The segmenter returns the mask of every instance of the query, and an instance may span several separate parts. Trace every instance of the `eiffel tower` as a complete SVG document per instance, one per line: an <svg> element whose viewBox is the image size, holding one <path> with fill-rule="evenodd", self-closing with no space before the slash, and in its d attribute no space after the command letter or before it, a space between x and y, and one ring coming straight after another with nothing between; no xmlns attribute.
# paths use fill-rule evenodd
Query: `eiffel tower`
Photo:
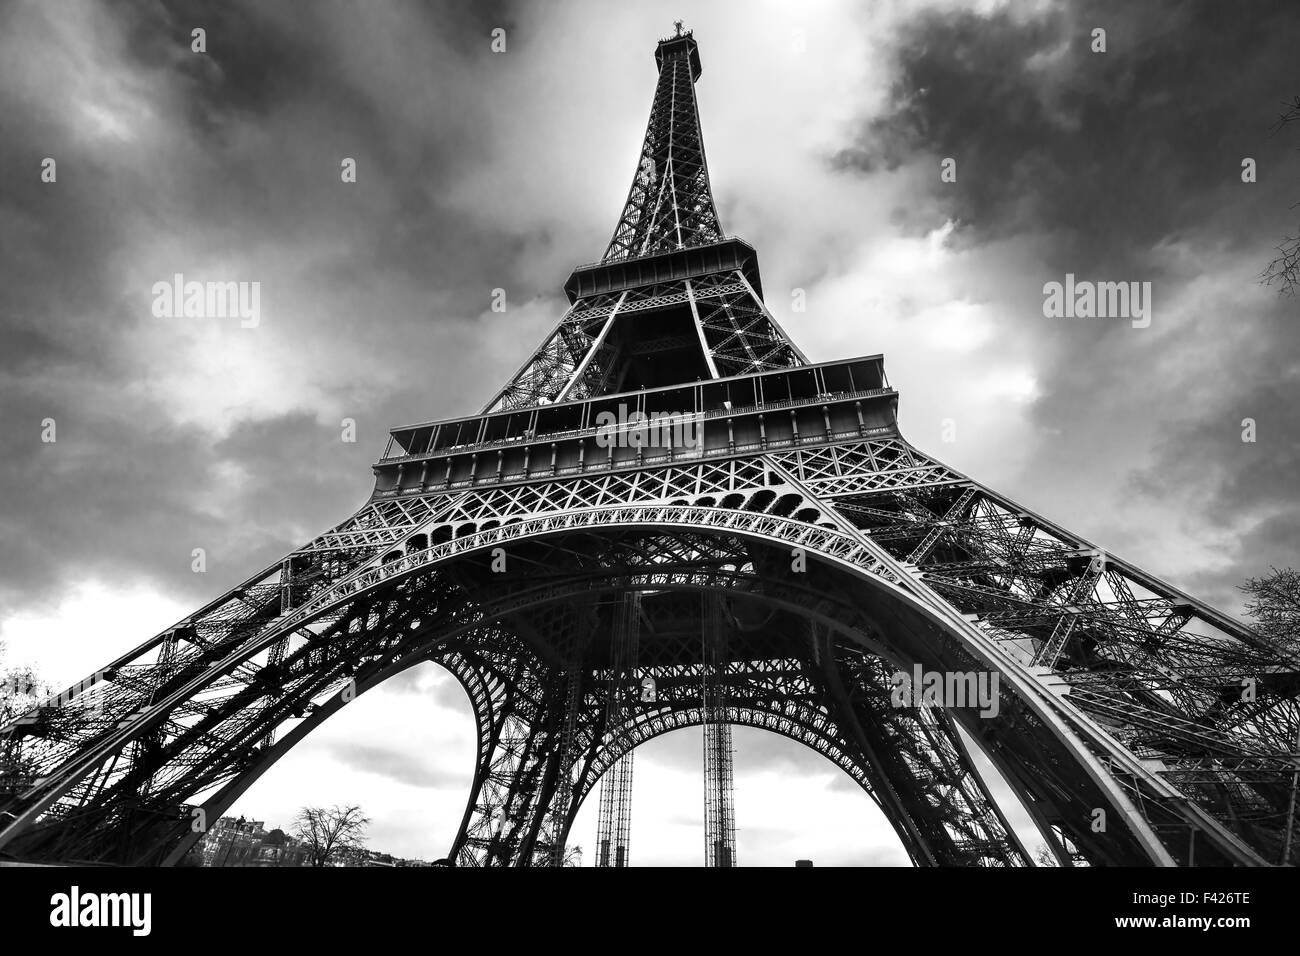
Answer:
<svg viewBox="0 0 1300 956"><path fill-rule="evenodd" d="M368 501L354 515L1 730L0 853L15 859L174 865L259 776L346 703L409 667L432 660L455 675L472 701L478 740L472 790L448 859L461 865L557 865L579 807L601 784L598 863L628 863L632 752L642 742L682 727L705 728L706 864L736 864L730 726L758 727L806 744L848 774L878 806L916 865L1025 866L1036 862L994 795L1015 794L1059 865L1272 865L1289 861L1296 805L1297 662L1226 615L917 450L898 432L897 397L879 355L810 363L765 305L756 250L723 232L711 193L694 88L702 70L696 40L680 28L655 47L658 81L631 190L603 259L575 269L563 285L570 306L548 337L479 414L393 428ZM995 691L977 701L969 677Z"/></svg>

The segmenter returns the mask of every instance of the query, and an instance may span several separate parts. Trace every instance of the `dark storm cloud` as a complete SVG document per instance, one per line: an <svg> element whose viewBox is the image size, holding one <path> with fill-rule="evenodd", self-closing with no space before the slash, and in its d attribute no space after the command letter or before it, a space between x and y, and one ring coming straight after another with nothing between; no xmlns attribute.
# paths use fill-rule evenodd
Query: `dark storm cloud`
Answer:
<svg viewBox="0 0 1300 956"><path fill-rule="evenodd" d="M501 4L450 3L361 5L337 2L305 5L239 4L214 8L208 3L170 4L166 29L150 20L133 54L141 70L171 60L184 85L184 117L200 150L210 157L209 176L185 184L197 215L212 211L231 220L232 232L255 231L260 238L289 241L323 230L355 240L357 245L331 267L335 280L370 274L377 268L427 280L431 264L440 264L440 292L459 282L478 290L483 261L497 261L510 237L491 234L447 204L444 185L482 160L486 148L472 76L489 61L489 30L512 22ZM340 159L356 158L360 171L355 189L338 190ZM208 56L188 55L189 31L196 24L208 29ZM242 149L236 137L251 131L265 138L264 149ZM393 81L406 72L419 87Z"/></svg>
<svg viewBox="0 0 1300 956"><path fill-rule="evenodd" d="M1197 523L1246 533L1224 557L1231 563L1188 579L1209 599L1234 603L1233 583L1274 563L1297 564L1295 471L1300 435L1297 306L1260 288L1256 279L1283 235L1293 235L1300 181L1296 131L1269 132L1282 104L1300 92L1295 63L1300 23L1294 3L1229 4L1205 2L1059 4L1036 16L1015 5L988 16L942 12L918 18L901 32L891 109L863 125L856 142L832 158L840 171L870 175L907 164L934 164L930 197L957 223L953 246L966 250L1031 236L1039 262L990 293L1003 333L1033 351L1041 392L1029 413L1041 436L1023 486L1038 489L1057 483L1073 495L1090 457L1131 476L1128 489L1198 538ZM1062 280L1068 271L1080 279L1151 281L1157 332L1149 336L1124 324L1049 322L1041 314L1043 282ZM1242 446L1241 418L1267 420L1267 441ZM1099 520L1112 539L1140 552L1142 532ZM1156 436L1147 447L1124 434L1125 421L1149 421ZM958 182L942 184L937 171L944 156L957 159ZM1239 177L1244 156L1258 161L1259 182L1247 186ZM933 222L901 211L896 218L915 233L933 228ZM1094 27L1106 29L1107 52L1090 50Z"/></svg>
<svg viewBox="0 0 1300 956"><path fill-rule="evenodd" d="M1081 271L1152 269L1145 257L1158 242L1182 230L1202 230L1212 215L1282 230L1290 219L1270 189L1242 191L1238 175L1243 155L1254 156L1272 180L1295 165L1286 145L1267 133L1279 104L1300 82L1291 64L1300 25L1292 3L1254 4L1248 16L1232 4L1203 0L1195 3L1085 3L1056 6L1041 18L1023 19L1017 7L990 15L936 13L914 20L901 39L893 110L863 127L858 143L834 158L842 168L892 166L921 153L958 160L958 188L933 180L933 189L973 242L985 242L1011 232L1052 227L1060 261ZM1092 29L1106 29L1107 52L1092 53ZM1263 231L1258 238L1267 247L1272 232Z"/></svg>
<svg viewBox="0 0 1300 956"><path fill-rule="evenodd" d="M1300 395L1300 336L1293 328L1271 334L1256 332L1259 347L1249 363L1235 366L1209 384L1215 396L1207 415L1177 424L1157 448L1156 463L1133 475L1134 488L1148 498L1159 498L1170 485L1190 490L1191 507L1180 517L1189 527L1199 523L1233 531L1239 537L1227 556L1234 570L1230 578L1207 570L1189 583L1207 598L1228 605L1241 599L1234 589L1243 579L1267 574L1271 568L1300 566L1300 495L1297 491L1300 468L1300 423L1296 405ZM1254 442L1243 441L1244 420L1253 422Z"/></svg>
<svg viewBox="0 0 1300 956"><path fill-rule="evenodd" d="M457 178L473 170L485 151L473 73L487 57L489 30L515 22L503 4L306 5L139 3L6 6L0 17L9 52L0 59L0 177L3 358L0 479L6 491L0 570L0 603L38 600L82 577L148 575L185 596L210 596L349 514L362 502L368 470L390 425L430 417L430 395L477 394L476 365L448 367L431 383L425 354L437 350L433 331L474 323L494 286L519 288L511 263L529 241L482 223L447 199ZM321 369L314 395L288 394L282 411L236 409L220 429L178 411L168 399L167 374L185 379L187 362L200 372L215 355L149 314L151 283L197 269L201 278L261 280L273 330L263 339L284 353L287 372ZM325 401L357 419L358 442L347 445L312 404ZM360 353L392 373L363 381L327 372ZM340 189L339 161L355 157L361 171L354 189ZM254 274L212 274L210 262L255 261ZM188 566L193 546L208 550L209 576L194 575ZM57 184L38 182L44 156L58 159ZM193 26L207 29L208 55L189 51ZM57 421L57 443L38 440L46 417ZM208 404L221 405L219 373Z"/></svg>

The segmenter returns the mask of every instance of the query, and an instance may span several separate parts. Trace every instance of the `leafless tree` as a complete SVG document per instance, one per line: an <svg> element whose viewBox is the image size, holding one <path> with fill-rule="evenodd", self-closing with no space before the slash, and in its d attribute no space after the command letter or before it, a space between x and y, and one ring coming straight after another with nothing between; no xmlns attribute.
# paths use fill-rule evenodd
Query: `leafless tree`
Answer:
<svg viewBox="0 0 1300 956"><path fill-rule="evenodd" d="M1265 285L1279 284L1279 295L1293 295L1300 286L1300 231L1295 236L1287 237L1277 248L1278 255L1266 268L1260 278ZM1300 94L1289 104L1272 127L1275 134L1291 122L1300 122Z"/></svg>
<svg viewBox="0 0 1300 956"><path fill-rule="evenodd" d="M53 694L53 689L46 683L41 680L35 669L29 666L6 668L0 665L0 726L26 712Z"/></svg>
<svg viewBox="0 0 1300 956"><path fill-rule="evenodd" d="M35 669L29 666L11 667L0 666L0 729L28 712L52 695L53 691L49 685L41 680ZM21 747L15 737L0 732L0 789L17 785L36 771L29 757L24 757ZM5 648L0 644L0 656Z"/></svg>
<svg viewBox="0 0 1300 956"><path fill-rule="evenodd" d="M306 845L309 851L309 864L314 867L330 866L340 855L350 851L358 851L364 846L366 826L371 822L357 806L340 807L336 805L330 808L308 807L301 809L294 821L295 836Z"/></svg>
<svg viewBox="0 0 1300 956"><path fill-rule="evenodd" d="M1255 630L1274 646L1289 656L1300 657L1300 572L1290 568L1280 569L1272 568L1270 574L1248 580L1239 588L1251 596L1245 606L1255 622Z"/></svg>

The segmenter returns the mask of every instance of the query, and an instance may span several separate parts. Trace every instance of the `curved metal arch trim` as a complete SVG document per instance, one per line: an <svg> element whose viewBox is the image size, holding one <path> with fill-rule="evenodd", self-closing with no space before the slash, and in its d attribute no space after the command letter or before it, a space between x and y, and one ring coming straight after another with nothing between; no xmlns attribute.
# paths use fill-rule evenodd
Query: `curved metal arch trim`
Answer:
<svg viewBox="0 0 1300 956"><path fill-rule="evenodd" d="M482 712L474 701L474 685L486 685L477 671L468 664L460 666L431 655L428 648L455 636L449 635L419 647L373 675L356 681L355 695L349 698L340 692L322 704L244 770L200 806L204 819L216 820L264 774L277 762L327 719L352 700L418 664L431 662L449 672L461 686L475 715L476 729L480 731L476 752L482 740ZM181 841L163 860L161 866L175 866L186 854L203 834L197 831Z"/></svg>
<svg viewBox="0 0 1300 956"><path fill-rule="evenodd" d="M840 743L805 720L775 711L748 706L731 705L726 708L728 724L759 729L787 738L812 750L824 757L857 783L883 812L879 799L870 784L868 773L845 750L837 760L829 751L840 748ZM599 770L584 781L572 815L576 817L578 809L617 760L653 739L674 731L704 724L706 720L702 707L690 706L657 712L644 720L628 726L622 732L631 743L621 747L603 747L591 764ZM799 730L806 731L816 742L795 735ZM782 722L794 725L787 728L776 725Z"/></svg>
<svg viewBox="0 0 1300 956"><path fill-rule="evenodd" d="M8 830L0 833L0 847L20 821L33 819L109 756L164 718L173 708L267 648L289 632L308 625L351 600L459 556L481 552L506 540L539 538L602 527L632 528L645 527L694 532L723 531L762 542L800 547L915 602L916 598L903 588L873 572L884 566L889 556L874 554L847 534L774 515L709 508L673 506L634 506L625 508L577 511L558 516L510 523L437 545L385 565L373 562L274 622L261 634L233 651L166 697L145 708L131 724L121 728L64 772L62 782L24 811ZM838 543L836 551L823 550L819 543ZM848 559L855 554L863 564ZM765 527L764 532L747 525ZM773 532L786 531L786 537ZM809 538L821 539L816 545Z"/></svg>
<svg viewBox="0 0 1300 956"><path fill-rule="evenodd" d="M1109 800L1152 861L1161 866L1177 865L1133 801L1080 736L1081 731L1124 767L1125 772L1164 798L1179 804L1198 820L1231 854L1258 864L1264 863L1250 848L1121 748L1092 718L1073 709L1067 709L1041 686L1030 669L997 646L995 642L925 587L914 592L903 584L909 580L893 558L866 539L843 532L774 515L704 507L639 505L620 508L566 512L562 515L512 522L441 544L398 561L358 570L317 600L368 590L384 580L403 577L417 568L439 562L458 549L468 554L513 538L540 538L565 532L600 527L668 527L697 531L718 530L775 544L798 546L826 562L835 564L876 587L888 590L957 639L978 660L1007 679L1019 697L1076 758L1090 779Z"/></svg>
<svg viewBox="0 0 1300 956"><path fill-rule="evenodd" d="M524 603L513 600L503 600L504 608L487 613L482 619L434 631L433 636L379 671L356 681L354 698L424 660L437 660L433 652L437 646L484 627L490 627L506 614L553 604L592 589L590 583L582 582L563 589L537 588L534 600ZM263 774L316 727L348 702L340 691L317 709L201 806L207 819L214 819L220 816ZM876 645L867 635L836 618L797 602L770 595L750 595L759 600L812 619L878 655L887 656L887 650ZM644 585L645 589L702 591L717 590L719 580L743 581L750 578L735 573L715 569L708 571L694 571L683 576L698 580L675 582L660 580ZM199 837L187 837L165 859L163 865L175 865ZM608 582L596 589L603 592L627 590L625 583ZM846 768L815 746L808 746L848 772ZM877 795L864 785L873 802L880 807ZM745 721L735 722L768 729Z"/></svg>
<svg viewBox="0 0 1300 956"><path fill-rule="evenodd" d="M349 698L341 691L322 703L309 715L200 806L206 819L217 819L276 762L346 703L426 659L446 666L434 656L435 647L478 629L491 626L506 614L553 604L592 589L588 584L580 583L564 589L538 588L534 600L521 604L516 600L503 600L504 608L487 614L481 619L434 631L433 636L379 671L355 681L355 693ZM861 632L850 628L839 620L797 602L766 595L752 596L790 611L808 616L880 654L886 653ZM710 584L657 581L645 588L702 591L715 590L719 580L750 580L744 576L715 569L689 572L689 577L710 579ZM176 865L202 834L194 833L186 836L164 859L162 866ZM624 584L610 582L599 588L601 592L625 590ZM879 805L876 795L868 790L873 800ZM462 681L467 693L471 693L470 687ZM448 668L461 681L460 675Z"/></svg>
<svg viewBox="0 0 1300 956"><path fill-rule="evenodd" d="M176 705L263 650L289 630L302 627L345 602L455 557L483 551L507 539L535 539L600 528L662 528L696 533L721 532L768 543L799 546L812 555L892 595L955 638L988 667L1001 673L1019 697L1061 742L1122 817L1151 860L1159 865L1174 866L1175 862L1126 793L1074 729L1084 730L1107 750L1120 753L1127 772L1167 798L1180 802L1241 856L1260 864L1257 855L1214 820L1129 756L1087 716L1064 708L1041 688L1029 669L996 646L993 641L939 600L901 586L906 577L893 559L843 532L772 515L712 508L672 506L632 506L624 508L585 511L510 523L435 546L388 565L362 569L279 620L262 634L142 713L138 719L76 762L60 784L34 803L0 837L0 846L24 822L28 823L113 752L165 717ZM483 618L462 627L478 627L488 622ZM861 635L845 634L861 644ZM299 738L294 730L286 740ZM823 544L839 544L831 551ZM827 621L838 632L838 622Z"/></svg>

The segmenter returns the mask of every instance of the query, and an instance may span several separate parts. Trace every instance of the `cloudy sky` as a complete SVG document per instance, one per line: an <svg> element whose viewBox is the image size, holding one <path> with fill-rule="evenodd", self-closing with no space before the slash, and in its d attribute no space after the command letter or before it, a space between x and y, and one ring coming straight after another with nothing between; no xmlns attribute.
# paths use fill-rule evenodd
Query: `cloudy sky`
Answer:
<svg viewBox="0 0 1300 956"><path fill-rule="evenodd" d="M1297 565L1298 303L1258 284L1258 275L1300 219L1300 128L1269 129L1299 87L1295 2L1064 3L939 0L886 3L634 3L18 3L0 6L0 625L6 664L33 663L53 682L75 680L351 513L364 501L389 426L477 411L564 311L560 284L574 265L599 258L627 192L655 81L653 45L683 15L700 42L704 71L697 90L722 226L759 249L770 308L815 362L883 351L907 438L950 464L1233 613L1241 609L1236 584L1273 566ZM361 802L373 818L372 845L405 855L441 856L462 813L472 748L469 709L454 682L428 667L360 699L264 777L235 809L283 825L301 803ZM819 756L756 731L737 731L740 863L906 863L903 852L863 794ZM634 860L697 865L702 859L699 731L679 731L638 751ZM1151 282L1153 321L1044 317L1043 286L1070 273L1080 280ZM193 279L260 282L260 321L155 317L152 286L179 273ZM589 806L574 839L590 844L596 820ZM192 28L207 30L207 53L190 51ZM357 183L340 182L343 158L357 160ZM342 419L356 420L357 442L341 442ZM191 550L206 550L207 572L191 571ZM507 311L490 311L494 288L506 289ZM956 183L940 180L943 159L956 160ZM1256 421L1257 442L1242 442L1242 419ZM41 182L44 158L56 160L56 182ZM505 29L506 52L491 51L493 29ZM1243 159L1255 160L1257 182L1242 182ZM1106 52L1092 52L1094 28L1106 30Z"/></svg>

